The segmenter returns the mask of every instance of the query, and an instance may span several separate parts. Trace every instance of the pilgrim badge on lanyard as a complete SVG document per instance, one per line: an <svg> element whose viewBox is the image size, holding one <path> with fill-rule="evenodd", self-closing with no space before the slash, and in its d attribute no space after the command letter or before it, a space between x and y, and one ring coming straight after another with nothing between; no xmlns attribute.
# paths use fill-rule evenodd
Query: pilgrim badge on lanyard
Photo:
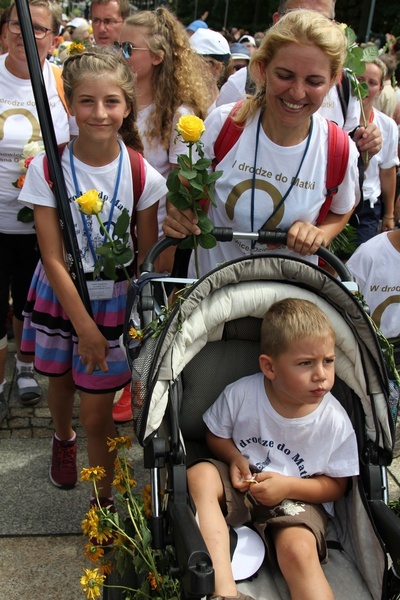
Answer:
<svg viewBox="0 0 400 600"><path fill-rule="evenodd" d="M113 297L114 287L114 280L96 280L94 281L88 281L87 286L90 300L108 300Z"/></svg>

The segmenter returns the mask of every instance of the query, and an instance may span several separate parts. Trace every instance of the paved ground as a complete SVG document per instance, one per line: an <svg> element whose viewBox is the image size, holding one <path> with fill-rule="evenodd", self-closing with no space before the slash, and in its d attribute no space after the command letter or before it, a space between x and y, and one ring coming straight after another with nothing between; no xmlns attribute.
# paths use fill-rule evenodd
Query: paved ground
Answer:
<svg viewBox="0 0 400 600"><path fill-rule="evenodd" d="M83 556L84 539L81 535L80 525L88 506L89 486L81 483L74 489L67 491L59 490L50 484L47 476L50 457L50 443L52 434L51 419L44 397L37 406L30 408L20 407L14 386L7 386L6 393L10 399L9 415L0 427L0 600L78 600L84 597L78 582L83 568L90 566ZM388 472L391 498L400 497L400 447ZM147 475L142 466L142 451L137 443L132 450L132 456L135 466L135 478L140 488L147 480ZM79 400L77 396L75 426L78 436L78 456L79 468L86 466L85 439L77 418ZM14 365L13 347L11 343L7 371L7 381L11 383ZM119 429L120 435L132 435L132 425L126 424ZM46 391L46 379L41 379L43 390Z"/></svg>

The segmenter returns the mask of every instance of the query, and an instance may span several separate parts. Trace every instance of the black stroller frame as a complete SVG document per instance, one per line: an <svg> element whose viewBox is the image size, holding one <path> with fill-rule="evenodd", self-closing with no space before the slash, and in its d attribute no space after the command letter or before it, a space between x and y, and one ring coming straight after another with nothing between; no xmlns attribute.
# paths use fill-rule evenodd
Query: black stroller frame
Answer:
<svg viewBox="0 0 400 600"><path fill-rule="evenodd" d="M338 272L339 280L320 267L298 259L273 253L258 254L226 263L207 274L182 292L182 298L167 317L158 338L146 337L140 345L127 334L130 326L143 329L159 314L164 285L153 271L155 259L168 246L179 242L167 238L159 242L150 252L142 268L142 277L129 291L124 343L132 371L132 399L136 437L144 449L144 465L150 470L153 506L152 529L154 548L163 548L172 543L176 550L177 566L175 574L180 578L183 598L201 598L213 592L214 576L211 559L200 533L187 489L186 467L193 458L204 457L202 414L227 384L257 369L258 344L257 335L262 317L271 303L283 297L295 296L311 299L326 312L336 331L336 364L337 378L333 392L347 409L357 435L360 460L360 476L352 479L347 495L335 504L336 516L328 533L329 559L325 572L337 599L390 599L400 593L400 521L388 507L387 467L391 464L395 433L395 425L389 401L388 374L377 336L366 313L353 293L356 287L349 273L339 260L323 248L319 255ZM239 583L239 589L261 600L289 599L288 589L280 574L263 565L255 580ZM285 243L285 235L261 232L262 242ZM212 366L212 373L202 371L208 361ZM258 234L232 234L241 238ZM163 505L161 499L162 486L166 492ZM230 373L223 372L228 362Z"/></svg>

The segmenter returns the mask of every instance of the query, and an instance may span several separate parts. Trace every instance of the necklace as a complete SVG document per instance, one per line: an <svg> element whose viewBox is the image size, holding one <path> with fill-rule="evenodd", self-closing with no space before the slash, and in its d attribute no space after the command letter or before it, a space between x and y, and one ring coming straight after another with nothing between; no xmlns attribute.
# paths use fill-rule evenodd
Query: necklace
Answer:
<svg viewBox="0 0 400 600"><path fill-rule="evenodd" d="M313 118L311 115L310 120L310 128L308 133L306 146L296 174L286 192L263 225L260 229L265 229L269 221L274 217L289 195L292 190L295 183L299 176L303 164L310 146L311 139L313 128ZM254 159L254 164L252 180L251 197L251 231L254 231L255 194L256 170L261 124L264 110L263 109L260 113L257 125L256 139ZM255 242L252 242L253 250L255 246Z"/></svg>
<svg viewBox="0 0 400 600"><path fill-rule="evenodd" d="M121 142L118 139L119 149L120 147L117 173L113 196L111 202L110 213L106 227L107 233L109 233L112 221L115 206L117 199L121 176L123 160L123 155ZM82 193L79 188L74 161L73 148L75 140L74 138L70 143L69 150L70 166L75 188L75 192L77 197ZM87 216L81 212L81 216L83 225L88 242L89 247L95 264L97 260L97 256L90 233L87 220ZM104 234L103 244L107 241L107 236Z"/></svg>

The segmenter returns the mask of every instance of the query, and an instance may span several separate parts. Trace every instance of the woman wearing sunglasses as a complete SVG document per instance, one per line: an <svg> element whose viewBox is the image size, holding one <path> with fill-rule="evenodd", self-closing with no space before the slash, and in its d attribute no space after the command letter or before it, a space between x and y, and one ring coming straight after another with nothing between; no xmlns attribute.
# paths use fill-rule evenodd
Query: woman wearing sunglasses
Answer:
<svg viewBox="0 0 400 600"><path fill-rule="evenodd" d="M211 100L208 86L199 74L204 73L204 63L202 57L192 50L187 35L181 25L167 9L161 7L153 11L142 11L126 19L120 35L120 42L114 45L120 49L136 77L138 110L137 122L144 146L144 153L147 160L154 168L166 178L171 169L176 166L178 154L187 154L187 146L177 139L176 124L181 116L191 113L204 119ZM127 389L114 407L113 415L116 422L126 421L132 418L130 389ZM174 249L163 253L160 269L171 272ZM159 201L158 219L160 232L162 236L161 226L166 216L165 197Z"/></svg>

